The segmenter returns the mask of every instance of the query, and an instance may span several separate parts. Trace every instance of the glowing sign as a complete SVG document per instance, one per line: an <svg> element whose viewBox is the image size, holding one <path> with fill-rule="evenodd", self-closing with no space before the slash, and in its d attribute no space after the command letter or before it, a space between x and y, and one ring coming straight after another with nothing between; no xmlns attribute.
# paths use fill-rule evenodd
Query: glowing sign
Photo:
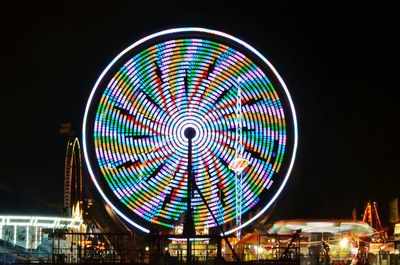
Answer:
<svg viewBox="0 0 400 265"><path fill-rule="evenodd" d="M235 173L230 167L243 171L242 227L248 224L263 213L279 195L289 176L294 160L297 144L297 122L292 101L284 83L272 65L251 46L225 33L197 28L182 28L160 32L149 36L131 45L117 56L102 73L92 90L85 113L83 129L83 142L85 158L94 183L105 200L127 221L143 231L148 232L151 224L172 229L182 223L182 218L187 206L187 179L188 141L184 134L186 128L194 128L195 134L193 141L193 165L195 180L217 219L216 224L197 193L191 198L196 228L214 227L235 220ZM242 160L235 160L235 110L239 85L241 96L241 143L244 147ZM236 227L226 232L230 234L241 227ZM252 218L248 215L253 210Z"/></svg>

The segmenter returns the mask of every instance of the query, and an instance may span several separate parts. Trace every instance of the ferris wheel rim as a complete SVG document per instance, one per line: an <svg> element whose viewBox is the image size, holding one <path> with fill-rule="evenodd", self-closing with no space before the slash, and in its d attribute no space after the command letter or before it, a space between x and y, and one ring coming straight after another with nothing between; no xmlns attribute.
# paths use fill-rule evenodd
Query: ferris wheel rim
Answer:
<svg viewBox="0 0 400 265"><path fill-rule="evenodd" d="M102 197L113 210L126 221L143 232L148 233L151 231L135 222L116 207L106 195L101 186L97 180L97 176L94 171L89 158L89 154L87 144L87 124L89 112L93 99L98 88L103 79L109 71L123 56L136 47L148 41L161 36L178 33L188 33L193 32L210 34L222 37L237 43L249 50L265 63L277 79L283 90L289 105L293 124L293 147L291 153L290 161L284 178L281 184L275 194L263 208L261 211L239 226L224 232L225 236L231 234L243 228L253 222L269 209L276 200L282 191L290 177L293 168L298 146L298 131L297 116L292 98L286 85L282 78L270 61L249 44L229 34L220 31L197 27L184 27L180 28L176 28L160 31L144 37L130 45L113 58L97 79L92 89L88 100L85 109L82 128L82 144L84 156L90 176L97 189Z"/></svg>

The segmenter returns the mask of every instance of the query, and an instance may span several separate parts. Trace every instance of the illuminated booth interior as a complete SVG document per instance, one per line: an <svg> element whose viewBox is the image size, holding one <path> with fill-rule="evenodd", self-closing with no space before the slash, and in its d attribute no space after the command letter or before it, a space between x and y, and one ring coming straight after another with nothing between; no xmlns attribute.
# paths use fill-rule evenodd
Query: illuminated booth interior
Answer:
<svg viewBox="0 0 400 265"><path fill-rule="evenodd" d="M67 229L73 231L78 231L83 224L83 220L80 218L72 218L40 216L20 216L2 215L0 218L0 239L11 244L27 249L37 249L42 243L43 237L47 238L49 233L53 232L57 229Z"/></svg>

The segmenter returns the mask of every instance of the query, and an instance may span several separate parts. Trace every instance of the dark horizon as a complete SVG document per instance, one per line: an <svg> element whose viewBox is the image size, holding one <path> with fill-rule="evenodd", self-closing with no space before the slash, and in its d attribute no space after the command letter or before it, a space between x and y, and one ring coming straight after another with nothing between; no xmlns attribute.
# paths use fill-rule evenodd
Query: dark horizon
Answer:
<svg viewBox="0 0 400 265"><path fill-rule="evenodd" d="M58 133L62 123L71 122L77 136L81 137L81 126L86 102L96 79L113 57L130 44L145 36L168 28L194 26L209 28L226 32L249 43L270 60L287 84L296 108L299 125L299 146L294 170L290 179L272 211L271 218L351 218L352 209L357 207L359 216L366 201L373 200L378 202L383 220L387 220L387 203L400 195L399 168L400 162L398 128L400 113L396 96L400 81L398 62L399 42L396 37L400 23L396 19L395 8L388 6L352 6L334 3L320 4L251 4L238 6L205 2L198 6L178 2L173 5L161 4L133 4L128 1L106 3L94 1L72 4L21 1L16 5L8 4L1 24L3 35L2 105L3 123L1 134L3 141L0 173L1 185L53 207L62 204L64 155L67 137Z"/></svg>

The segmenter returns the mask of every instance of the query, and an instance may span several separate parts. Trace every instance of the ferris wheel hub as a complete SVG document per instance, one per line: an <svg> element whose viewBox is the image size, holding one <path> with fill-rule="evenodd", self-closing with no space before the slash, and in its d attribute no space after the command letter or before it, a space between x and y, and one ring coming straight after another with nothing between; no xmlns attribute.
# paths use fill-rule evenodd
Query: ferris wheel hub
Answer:
<svg viewBox="0 0 400 265"><path fill-rule="evenodd" d="M196 135L196 130L192 127L187 127L184 131L184 136L189 139L193 139Z"/></svg>

